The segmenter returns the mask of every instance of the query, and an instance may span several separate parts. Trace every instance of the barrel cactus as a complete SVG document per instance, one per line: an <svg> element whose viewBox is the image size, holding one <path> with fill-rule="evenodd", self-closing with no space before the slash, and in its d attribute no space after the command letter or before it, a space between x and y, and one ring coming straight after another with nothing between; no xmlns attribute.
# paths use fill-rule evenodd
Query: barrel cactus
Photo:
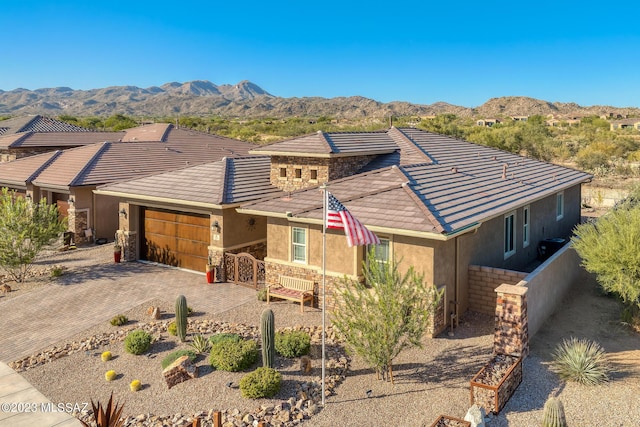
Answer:
<svg viewBox="0 0 640 427"><path fill-rule="evenodd" d="M275 342L274 319L274 314L271 309L267 309L262 312L261 319L261 330L262 352L263 367L274 368L275 360Z"/></svg>
<svg viewBox="0 0 640 427"><path fill-rule="evenodd" d="M567 425L565 417L564 410L562 402L558 399L554 397L550 397L546 402L544 406L543 419L542 423L543 427L566 427Z"/></svg>
<svg viewBox="0 0 640 427"><path fill-rule="evenodd" d="M186 297L183 295L179 295L176 300L175 309L176 324L177 336L179 337L180 341L184 342L186 338L187 322L187 317L188 311Z"/></svg>

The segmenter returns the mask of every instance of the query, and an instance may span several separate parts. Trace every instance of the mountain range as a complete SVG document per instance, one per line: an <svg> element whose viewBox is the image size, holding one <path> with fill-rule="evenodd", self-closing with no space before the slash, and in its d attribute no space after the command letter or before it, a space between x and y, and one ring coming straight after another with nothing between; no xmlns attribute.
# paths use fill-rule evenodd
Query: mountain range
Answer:
<svg viewBox="0 0 640 427"><path fill-rule="evenodd" d="M613 114L640 116L640 108L604 106L592 106L584 107L574 103L549 102L532 98L515 96L492 98L482 105L474 108L454 105L444 102L425 105L397 101L385 103L359 96L327 98L317 97L285 98L272 95L254 83L245 80L233 85L229 84L217 85L209 81L198 80L183 83L171 82L163 85L144 88L133 86L116 86L87 90L75 90L68 87L45 88L33 90L20 88L8 91L0 90L0 114L17 116L28 114L90 116L109 116L115 114L160 117L219 115L225 117L316 117L325 116L348 119L379 118L393 116L423 116L450 113L465 117L485 117L531 115L537 114L546 116L552 114L556 116Z"/></svg>

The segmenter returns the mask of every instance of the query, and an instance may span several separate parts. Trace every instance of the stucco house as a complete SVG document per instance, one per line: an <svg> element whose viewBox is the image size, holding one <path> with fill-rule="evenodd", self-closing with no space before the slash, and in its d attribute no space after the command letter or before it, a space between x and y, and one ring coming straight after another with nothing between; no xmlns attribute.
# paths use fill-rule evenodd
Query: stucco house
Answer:
<svg viewBox="0 0 640 427"><path fill-rule="evenodd" d="M625 119L617 120L610 122L610 129L611 131L619 129L624 129L631 128L640 131L640 118L629 118Z"/></svg>
<svg viewBox="0 0 640 427"><path fill-rule="evenodd" d="M328 181L328 190L343 203L349 211L379 237L382 243L376 250L376 262L386 262L393 258L401 261L401 268L412 266L425 275L426 281L446 290L446 312L457 315L481 303L469 291L469 268L478 265L519 271L538 258L538 243L547 238L567 238L580 220L581 184L593 178L583 172L421 130L392 128L385 132L345 133L321 133L257 148L251 153L271 156L271 183L284 191L279 195L241 205L237 212L267 219L267 255L265 259L266 282L276 282L279 275L295 276L321 283L322 247L322 193L316 188L319 183ZM344 234L339 230L327 230L327 303L331 306L333 286L344 276L360 280L367 248L347 246ZM324 296L317 288L316 297L321 300Z"/></svg>
<svg viewBox="0 0 640 427"><path fill-rule="evenodd" d="M87 144L73 148L56 150L21 158L8 162L0 163L0 186L13 189L37 201L44 198L50 203L56 203L62 215L68 216L69 230L73 232L77 243L98 237L112 239L119 225L117 199L93 194L93 190L99 185L116 182L218 160L224 157L236 157L247 153L255 144L223 137L177 128L170 124L152 124L113 134L118 140ZM61 136L56 144L60 144L66 137Z"/></svg>
<svg viewBox="0 0 640 427"><path fill-rule="evenodd" d="M230 253L250 253L254 258L263 259L266 252L266 217L239 214L235 209L243 203L281 192L269 182L270 159L265 156L247 156L234 158L226 157L217 161L136 179L100 186L93 193L100 197L109 197L119 201L120 219L118 233L122 236L126 260L142 259L202 272L209 261L217 267L218 280L225 280L224 255Z"/></svg>

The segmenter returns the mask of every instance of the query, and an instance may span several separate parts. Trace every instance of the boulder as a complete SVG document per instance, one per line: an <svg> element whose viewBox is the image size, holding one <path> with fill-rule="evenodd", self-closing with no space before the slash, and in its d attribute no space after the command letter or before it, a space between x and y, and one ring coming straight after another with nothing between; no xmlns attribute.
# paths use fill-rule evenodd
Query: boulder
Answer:
<svg viewBox="0 0 640 427"><path fill-rule="evenodd" d="M198 376L198 371L197 366L193 366L188 356L182 356L174 361L173 363L163 370L163 376L169 389L178 384Z"/></svg>
<svg viewBox="0 0 640 427"><path fill-rule="evenodd" d="M485 413L484 408L477 406L479 405L473 404L469 409L467 413L464 418L465 421L469 421L471 423L471 427L485 427L485 423L484 421L485 417Z"/></svg>

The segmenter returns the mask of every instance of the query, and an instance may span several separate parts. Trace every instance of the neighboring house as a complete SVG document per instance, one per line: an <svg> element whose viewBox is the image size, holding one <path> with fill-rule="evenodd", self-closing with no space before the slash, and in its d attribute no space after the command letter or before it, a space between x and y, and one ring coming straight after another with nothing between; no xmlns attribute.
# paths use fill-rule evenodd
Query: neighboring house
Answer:
<svg viewBox="0 0 640 427"><path fill-rule="evenodd" d="M242 203L281 192L269 183L270 158L263 156L250 157L224 158L219 161L137 179L119 182L98 187L94 192L99 197L110 196L119 201L120 220L119 231L124 242L125 255L128 260L143 259L203 272L209 260L218 267L218 277L224 274L224 253L248 252L258 259L263 259L266 252L266 218L240 214L235 209Z"/></svg>
<svg viewBox="0 0 640 427"><path fill-rule="evenodd" d="M266 281L272 284L281 274L309 279L321 284L322 260L322 195L318 188L295 189L318 185L329 178L328 189L363 223L380 237L382 244L376 248L375 262L401 261L403 271L411 265L424 275L427 282L446 289L446 312L461 313L473 306L468 280L470 266L475 265L517 270L529 265L538 258L538 243L545 238L569 237L580 220L581 184L592 179L590 174L421 130L392 128L383 133L321 133L278 143L252 150L254 154L271 155L271 182L286 191L279 195L242 205L237 212L267 219L267 255L265 259ZM360 280L367 248L347 246L344 234L339 230L328 230L326 238L327 256L327 302L331 306L333 289L342 276ZM320 300L324 297L318 289L315 293Z"/></svg>
<svg viewBox="0 0 640 427"><path fill-rule="evenodd" d="M628 128L632 128L640 131L640 118L627 118L629 119L624 119L610 122L610 130L624 129Z"/></svg>
<svg viewBox="0 0 640 427"><path fill-rule="evenodd" d="M156 124L133 129L122 133L121 138L124 142L105 142L40 154L0 164L0 185L27 194L36 201L45 198L51 203L57 203L62 214L68 216L69 230L73 232L78 244L91 237L113 238L118 227L118 202L115 198L94 195L92 191L97 186L177 169L187 166L220 160L224 157L234 157L247 154L254 144L222 137L176 128L168 124ZM144 137L147 141L138 140Z"/></svg>
<svg viewBox="0 0 640 427"><path fill-rule="evenodd" d="M530 116L511 116L511 119L514 121L527 121L529 117Z"/></svg>
<svg viewBox="0 0 640 427"><path fill-rule="evenodd" d="M70 148L107 141L119 140L126 132L99 132L80 127L39 115L33 116L24 116L0 121L0 163L41 153Z"/></svg>
<svg viewBox="0 0 640 427"><path fill-rule="evenodd" d="M486 119L480 119L476 121L476 124L479 126L483 126L490 127L496 124L496 123L500 123L500 119L488 118Z"/></svg>

